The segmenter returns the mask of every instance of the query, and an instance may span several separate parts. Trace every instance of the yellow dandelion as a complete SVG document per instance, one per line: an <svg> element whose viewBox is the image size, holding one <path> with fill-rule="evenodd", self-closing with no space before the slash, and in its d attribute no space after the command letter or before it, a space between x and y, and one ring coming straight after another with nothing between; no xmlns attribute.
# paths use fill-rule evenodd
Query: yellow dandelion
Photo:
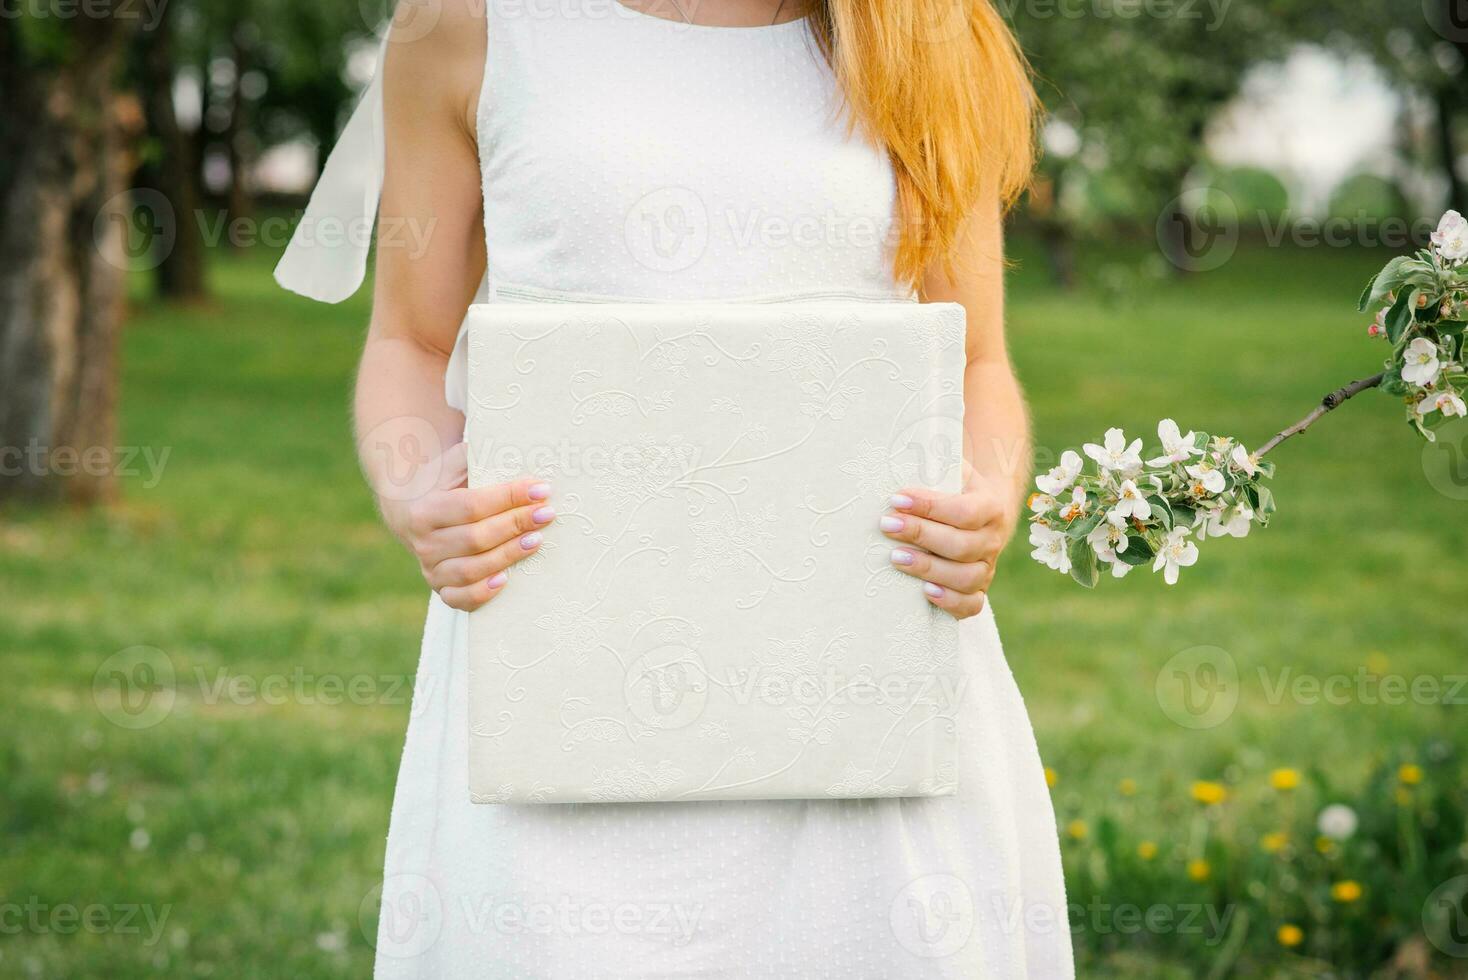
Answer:
<svg viewBox="0 0 1468 980"><path fill-rule="evenodd" d="M1085 821L1077 819L1071 821L1067 826L1067 833L1073 840L1084 840L1088 835L1088 826Z"/></svg>
<svg viewBox="0 0 1468 980"><path fill-rule="evenodd" d="M1331 886L1330 893L1332 899L1341 903L1352 903L1361 898L1363 891L1362 887L1357 881L1347 879L1337 882Z"/></svg>
<svg viewBox="0 0 1468 980"><path fill-rule="evenodd" d="M1271 772L1269 778L1271 786L1275 789L1281 791L1288 791L1297 788L1300 782L1300 774L1298 770L1291 768L1277 768Z"/></svg>
<svg viewBox="0 0 1468 980"><path fill-rule="evenodd" d="M1192 859L1187 866L1187 874L1190 879L1197 882L1202 882L1208 880L1211 875L1211 866L1206 860L1200 859Z"/></svg>
<svg viewBox="0 0 1468 980"><path fill-rule="evenodd" d="M1289 839L1287 833L1277 831L1264 834L1260 839L1261 849L1267 853L1274 854L1282 850L1288 843Z"/></svg>
<svg viewBox="0 0 1468 980"><path fill-rule="evenodd" d="M1044 769L1044 774L1047 787L1053 788L1056 784L1058 780L1058 776L1055 770L1047 766Z"/></svg>
<svg viewBox="0 0 1468 980"><path fill-rule="evenodd" d="M1398 772L1398 779L1402 784L1410 786L1420 784L1423 774L1421 767L1412 763L1407 763L1400 766Z"/></svg>
<svg viewBox="0 0 1468 980"><path fill-rule="evenodd" d="M1133 778L1122 778L1118 785L1118 789L1121 795L1129 797L1135 795L1138 786Z"/></svg>
<svg viewBox="0 0 1468 980"><path fill-rule="evenodd" d="M1291 948L1297 946L1302 942L1304 937L1303 930L1296 925L1287 923L1280 926L1276 934L1277 941L1284 947Z"/></svg>
<svg viewBox="0 0 1468 980"><path fill-rule="evenodd" d="M1368 655L1366 659L1366 666L1368 671L1373 674L1380 675L1385 673L1389 668L1389 660L1385 655L1378 651Z"/></svg>
<svg viewBox="0 0 1468 980"><path fill-rule="evenodd" d="M1158 851L1158 847L1156 843L1151 841L1142 841L1137 848L1137 854L1142 860L1149 861L1156 857Z"/></svg>
<svg viewBox="0 0 1468 980"><path fill-rule="evenodd" d="M1191 795L1198 802L1207 805L1217 805L1227 798L1227 789L1220 783L1213 781L1195 781L1191 787Z"/></svg>

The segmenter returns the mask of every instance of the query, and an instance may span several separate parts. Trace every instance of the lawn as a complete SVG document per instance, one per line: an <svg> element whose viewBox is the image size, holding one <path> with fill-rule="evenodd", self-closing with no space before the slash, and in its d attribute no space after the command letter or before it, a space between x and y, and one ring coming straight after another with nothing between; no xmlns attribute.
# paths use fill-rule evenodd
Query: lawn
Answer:
<svg viewBox="0 0 1468 980"><path fill-rule="evenodd" d="M210 306L176 310L139 296L125 337L120 443L143 449L115 507L96 513L10 509L0 514L0 647L11 676L1 751L0 976L360 977L369 971L371 918L426 595L412 565L379 528L352 459L347 397L367 311L366 293L339 307L316 306L273 287L269 254L244 253L215 262ZM1298 805L1364 798L1380 766L1457 757L1468 745L1463 703L1464 607L1465 504L1433 489L1399 403L1370 391L1277 452L1276 523L1245 541L1213 540L1175 588L1144 572L1089 593L1011 548L992 598L1054 782L1074 903L1114 895L1118 854L1159 841L1146 881L1169 881L1165 902L1231 903L1220 880L1188 880L1200 815L1188 789L1196 779L1225 783L1229 797L1204 830L1268 823L1270 769L1292 766L1305 774ZM1159 416L1257 445L1337 385L1376 370L1380 357L1352 303L1383 254L1327 248L1287 251L1248 247L1222 269L1180 281L1139 274L1141 252L1094 249L1086 289L1066 295L1048 287L1039 258L1020 248L1011 290L1011 344L1032 404L1041 460L1120 425L1153 443ZM1340 937L1234 962L1227 943L1183 935L1130 934L1083 922L1076 938L1084 976L1198 975L1247 961L1284 972L1342 948ZM1237 678L1220 692L1234 708L1200 715L1179 707L1175 656L1195 648ZM171 663L176 696L165 718L132 715L115 697L110 670ZM1374 851L1345 849L1332 875L1369 879ZM1441 880L1466 871L1464 855L1416 868L1412 882ZM1264 950L1278 925L1257 914L1237 943ZM1382 697L1383 675L1419 683L1417 698ZM1208 688L1214 675L1192 668L1184 678ZM1378 922L1336 925L1375 933Z"/></svg>

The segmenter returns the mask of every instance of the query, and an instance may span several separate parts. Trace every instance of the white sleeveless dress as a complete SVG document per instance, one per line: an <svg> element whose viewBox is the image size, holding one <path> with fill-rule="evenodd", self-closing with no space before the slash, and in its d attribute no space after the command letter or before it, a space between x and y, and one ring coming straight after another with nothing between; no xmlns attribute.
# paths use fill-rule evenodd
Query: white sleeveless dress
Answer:
<svg viewBox="0 0 1468 980"><path fill-rule="evenodd" d="M971 693L960 722L959 794L945 798L523 806L471 805L467 788L466 615L430 600L416 689L391 817L377 944L378 978L483 978L487 980L693 980L917 980L921 978L1069 978L1073 968L1055 820L1031 728L989 610L960 624ZM489 0L487 66L477 113L489 264L483 300L545 301L820 298L911 299L892 277L886 247L893 235L894 181L884 153L846 134L833 79L800 22L761 28L698 28L632 12L610 0ZM446 378L449 402L462 407L465 362L459 350Z"/></svg>

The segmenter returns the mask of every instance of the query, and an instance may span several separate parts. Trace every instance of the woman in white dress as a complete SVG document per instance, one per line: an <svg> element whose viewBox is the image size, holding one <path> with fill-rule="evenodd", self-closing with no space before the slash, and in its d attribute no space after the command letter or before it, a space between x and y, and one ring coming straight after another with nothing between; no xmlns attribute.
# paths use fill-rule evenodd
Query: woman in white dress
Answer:
<svg viewBox="0 0 1468 980"><path fill-rule="evenodd" d="M415 555L433 592L392 815L376 944L378 977L861 980L1072 977L1073 968L1055 822L1032 732L985 599L996 559L1016 522L1029 459L1026 413L1004 346L1000 214L1031 166L1033 95L1014 43L987 0L487 0L402 5L377 80L334 153L306 219L371 220L383 151L374 308L356 393L362 460L388 525ZM967 310L969 359L965 382L968 482L962 494L897 497L881 526L894 540L893 562L958 619L971 686L960 724L959 795L939 798L525 806L471 805L467 785L466 612L518 587L513 564L555 537L555 488L528 479L482 490L464 489L462 317L471 301L792 300L829 297L960 302ZM359 282L366 249L349 241L335 248L297 238L280 269L281 282L319 298L339 299Z"/></svg>

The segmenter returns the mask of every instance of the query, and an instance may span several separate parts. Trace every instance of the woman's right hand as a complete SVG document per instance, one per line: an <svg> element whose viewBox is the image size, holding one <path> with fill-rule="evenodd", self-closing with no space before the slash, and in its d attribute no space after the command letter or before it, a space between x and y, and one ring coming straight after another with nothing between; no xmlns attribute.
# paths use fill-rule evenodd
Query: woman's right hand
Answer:
<svg viewBox="0 0 1468 980"><path fill-rule="evenodd" d="M387 524L414 555L429 586L452 608L468 611L481 607L503 591L512 565L536 553L543 540L541 529L555 519L555 509L547 502L552 488L534 477L477 489L467 488L467 445L461 442L442 453L437 487L414 499L382 503Z"/></svg>

